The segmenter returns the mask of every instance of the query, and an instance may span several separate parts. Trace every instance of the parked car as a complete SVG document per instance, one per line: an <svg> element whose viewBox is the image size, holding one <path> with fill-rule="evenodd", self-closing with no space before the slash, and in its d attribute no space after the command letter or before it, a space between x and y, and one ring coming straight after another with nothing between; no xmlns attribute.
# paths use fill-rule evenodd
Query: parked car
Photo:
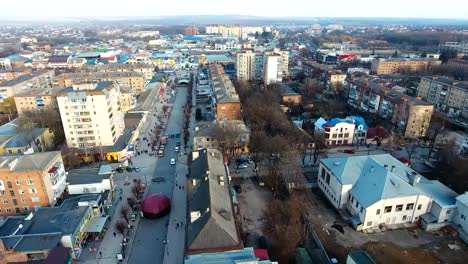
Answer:
<svg viewBox="0 0 468 264"><path fill-rule="evenodd" d="M355 152L355 150L353 149L345 149L343 152L347 154L354 154Z"/></svg>
<svg viewBox="0 0 468 264"><path fill-rule="evenodd" d="M152 182L163 182L165 179L162 177L153 177L152 180Z"/></svg>
<svg viewBox="0 0 468 264"><path fill-rule="evenodd" d="M124 169L120 167L116 169L117 172L122 173L124 172Z"/></svg>
<svg viewBox="0 0 468 264"><path fill-rule="evenodd" d="M133 168L131 167L127 167L125 168L127 172L132 172L133 170Z"/></svg>
<svg viewBox="0 0 468 264"><path fill-rule="evenodd" d="M175 158L171 158L170 163L171 165L175 165L176 163Z"/></svg>
<svg viewBox="0 0 468 264"><path fill-rule="evenodd" d="M140 172L140 168L139 167L135 167L133 168L135 172Z"/></svg>
<svg viewBox="0 0 468 264"><path fill-rule="evenodd" d="M243 163L238 166L239 169L248 168L247 164Z"/></svg>
<svg viewBox="0 0 468 264"><path fill-rule="evenodd" d="M177 147L180 147L181 146L181 142L179 141L177 141L176 144Z"/></svg>

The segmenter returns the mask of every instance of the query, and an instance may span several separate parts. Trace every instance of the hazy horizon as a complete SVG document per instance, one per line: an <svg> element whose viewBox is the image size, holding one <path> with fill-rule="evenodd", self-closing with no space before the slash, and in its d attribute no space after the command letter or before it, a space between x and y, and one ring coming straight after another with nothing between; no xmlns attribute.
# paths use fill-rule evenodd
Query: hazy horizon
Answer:
<svg viewBox="0 0 468 264"><path fill-rule="evenodd" d="M387 1L357 0L353 1L341 0L319 2L299 0L289 0L284 5L264 0L239 0L230 5L214 0L201 0L197 2L185 0L181 0L177 2L156 2L152 0L88 0L74 1L68 5L65 0L24 0L22 1L5 1L0 12L0 20L39 20L44 19L57 20L69 18L86 18L105 19L122 17L131 18L143 17L186 16L193 16L226 15L283 18L292 18L296 17L307 18L387 18L430 19L445 19L468 20L468 1L452 0L427 0L423 2L417 1L399 0Z"/></svg>

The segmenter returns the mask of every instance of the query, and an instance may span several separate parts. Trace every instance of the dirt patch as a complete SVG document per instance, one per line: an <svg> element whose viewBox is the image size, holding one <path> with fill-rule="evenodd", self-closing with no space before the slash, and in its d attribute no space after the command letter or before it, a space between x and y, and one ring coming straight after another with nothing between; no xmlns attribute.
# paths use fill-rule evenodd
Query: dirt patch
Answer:
<svg viewBox="0 0 468 264"><path fill-rule="evenodd" d="M417 248L403 248L396 245L392 243L382 243L372 242L365 245L365 249L368 253L377 263L386 264L392 264L396 263L403 264L417 264L421 263L428 264L433 264L442 263L442 261L438 259L434 253L424 250Z"/></svg>

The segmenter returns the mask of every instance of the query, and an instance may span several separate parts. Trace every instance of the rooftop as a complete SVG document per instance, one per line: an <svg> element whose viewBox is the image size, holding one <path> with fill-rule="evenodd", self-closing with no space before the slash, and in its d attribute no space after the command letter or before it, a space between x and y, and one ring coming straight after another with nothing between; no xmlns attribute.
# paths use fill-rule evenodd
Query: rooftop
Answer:
<svg viewBox="0 0 468 264"><path fill-rule="evenodd" d="M74 169L69 171L66 177L67 184L72 185L90 184L95 183L101 183L103 180L108 179L112 177L112 173L99 174L100 168L86 168L84 169Z"/></svg>
<svg viewBox="0 0 468 264"><path fill-rule="evenodd" d="M87 79L91 80L95 79L114 78L118 78L139 77L143 77L142 73L136 72L126 72L113 71L109 72L83 72L67 73L63 73L57 76L56 79Z"/></svg>
<svg viewBox="0 0 468 264"><path fill-rule="evenodd" d="M0 84L0 87L5 87L17 85L17 84L25 82L38 77L44 74L50 73L52 76L53 72L52 70L39 70L33 72L28 75L24 75L12 80L6 82L2 84Z"/></svg>
<svg viewBox="0 0 468 264"><path fill-rule="evenodd" d="M217 103L240 103L239 97L231 81L225 72L222 66L217 64L210 64L209 68L214 90L216 97Z"/></svg>
<svg viewBox="0 0 468 264"><path fill-rule="evenodd" d="M431 81L437 82L442 84L456 87L461 89L468 90L468 82L463 81L459 81L443 76L423 76L422 79L433 80Z"/></svg>
<svg viewBox="0 0 468 264"><path fill-rule="evenodd" d="M185 264L247 264L245 263L252 264L260 264L258 263L264 264L277 263L266 260L268 261L263 261L259 262L259 260L256 256L253 248L249 247L250 248L245 248L241 250L213 253L205 253L187 256L186 261L185 259Z"/></svg>
<svg viewBox="0 0 468 264"><path fill-rule="evenodd" d="M443 207L450 207L454 206L457 194L449 188L435 180L428 180L389 154L378 155L343 157L324 159L320 162L334 174L342 185L352 185L351 192L362 205L363 207L367 207L382 199L404 196L419 195L424 195L432 199ZM415 181L419 177L419 182Z"/></svg>
<svg viewBox="0 0 468 264"><path fill-rule="evenodd" d="M46 234L17 235L4 237L0 237L5 247L5 248L12 249L16 252L35 252L40 251L51 250L57 246L58 246L62 236L61 233L48 233Z"/></svg>
<svg viewBox="0 0 468 264"><path fill-rule="evenodd" d="M191 166L190 174L192 179L198 179L196 185L191 189L189 201L190 212L194 213L197 212L201 215L195 219L193 218L188 227L188 250L192 252L206 252L211 250L216 251L220 249L228 249L232 250L241 248L241 242L234 217L230 193L228 187L227 171L225 170L223 157L220 151L215 149L205 149L198 152L199 157L194 156L194 160L198 165ZM204 161L195 161L198 159L206 159L208 164L203 164ZM203 165L207 165L207 170L205 170Z"/></svg>
<svg viewBox="0 0 468 264"><path fill-rule="evenodd" d="M68 87L61 90L58 94L59 95L65 95L69 93L82 92L100 92L106 89L109 89L114 87L114 82L110 81L104 81L100 82L97 82L95 87L92 83L86 84L88 83L84 84L88 86L85 87L93 87L93 89L76 89L79 85Z"/></svg>
<svg viewBox="0 0 468 264"><path fill-rule="evenodd" d="M34 153L26 155L10 156L4 156L0 157L0 169L7 169L13 172L31 172L42 171L48 167L57 157L61 156L61 151L51 151L49 152L44 152Z"/></svg>

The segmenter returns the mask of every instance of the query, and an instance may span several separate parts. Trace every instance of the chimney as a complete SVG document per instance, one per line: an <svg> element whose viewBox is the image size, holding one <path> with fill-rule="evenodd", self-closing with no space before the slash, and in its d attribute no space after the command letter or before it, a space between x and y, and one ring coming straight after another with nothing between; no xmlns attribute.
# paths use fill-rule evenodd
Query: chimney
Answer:
<svg viewBox="0 0 468 264"><path fill-rule="evenodd" d="M396 166L392 165L391 168L391 172L393 172L393 174L396 170Z"/></svg>

